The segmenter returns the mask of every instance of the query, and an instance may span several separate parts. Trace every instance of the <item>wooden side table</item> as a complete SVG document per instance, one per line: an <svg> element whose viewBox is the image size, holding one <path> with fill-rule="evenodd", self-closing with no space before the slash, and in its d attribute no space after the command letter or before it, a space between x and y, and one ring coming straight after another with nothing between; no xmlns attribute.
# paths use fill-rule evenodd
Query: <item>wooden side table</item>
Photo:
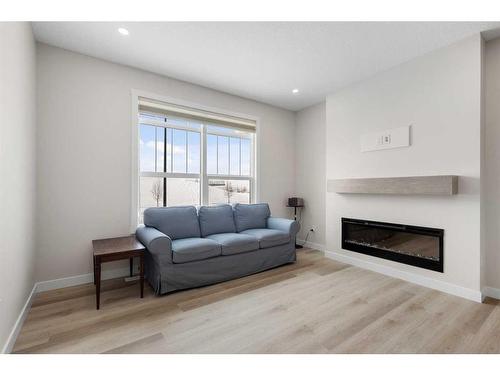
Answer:
<svg viewBox="0 0 500 375"><path fill-rule="evenodd" d="M96 309L99 310L100 306L101 263L126 259L130 259L130 276L132 276L133 268L133 257L140 257L140 297L143 298L144 290L144 260L145 248L136 238L134 234L130 236L113 238L96 240L92 241L94 252L93 250L94 272L94 283L96 286Z"/></svg>

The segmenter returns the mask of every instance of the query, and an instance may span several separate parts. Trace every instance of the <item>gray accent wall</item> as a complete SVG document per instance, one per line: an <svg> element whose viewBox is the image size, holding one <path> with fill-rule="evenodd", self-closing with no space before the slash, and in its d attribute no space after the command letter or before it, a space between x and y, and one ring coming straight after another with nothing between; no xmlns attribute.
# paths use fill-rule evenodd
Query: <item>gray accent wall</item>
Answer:
<svg viewBox="0 0 500 375"><path fill-rule="evenodd" d="M274 216L291 216L285 199L295 193L295 113L290 111L122 65L113 63L43 44L37 44L38 94L38 123L39 129L37 161L39 169L38 188L39 200L37 218L39 239L36 277L39 282L90 273L92 269L91 244L92 239L123 235L130 232L131 180L131 90L135 89L213 107L254 116L259 119L258 140L259 157L258 169L260 201L268 202ZM114 262L106 265L103 271L127 265Z"/></svg>
<svg viewBox="0 0 500 375"><path fill-rule="evenodd" d="M410 61L331 95L327 99L326 151L327 155L326 179L432 175L460 175L458 194L447 196L422 196L341 194L327 193L326 204L327 248L333 255L347 257L357 262L366 262L416 276L421 281L425 280L431 286L443 289L451 284L462 295L479 295L481 291L481 209L480 204L481 150L481 61L482 37L478 34L446 47ZM444 274L346 251L341 249L341 217L346 217L430 227L444 229ZM411 147L362 153L360 149L360 138L362 134L411 124Z"/></svg>
<svg viewBox="0 0 500 375"><path fill-rule="evenodd" d="M301 245L309 230L314 227L314 232L309 234L308 241L317 248L323 249L325 242L325 198L326 188L325 165L326 161L325 154L326 140L325 142L326 111L325 102L304 109L296 113L296 137L295 141L296 157L296 196L304 198L305 207L303 209L301 219L301 229L298 235L298 241Z"/></svg>
<svg viewBox="0 0 500 375"><path fill-rule="evenodd" d="M500 38L485 42L485 157L486 163L485 190L485 215L486 245L486 257L485 261L486 273L486 285L493 288L500 289L500 176L500 65ZM497 298L500 297L497 292Z"/></svg>
<svg viewBox="0 0 500 375"><path fill-rule="evenodd" d="M0 205L0 226L1 230L0 261L2 268L0 276L0 348L7 351L11 348L5 346L15 324L20 315L34 285L35 196L36 182L35 153L35 141L36 137L35 114L36 101L35 90L36 81L35 76L35 44L30 24L26 22L14 22L4 23L0 22Z"/></svg>

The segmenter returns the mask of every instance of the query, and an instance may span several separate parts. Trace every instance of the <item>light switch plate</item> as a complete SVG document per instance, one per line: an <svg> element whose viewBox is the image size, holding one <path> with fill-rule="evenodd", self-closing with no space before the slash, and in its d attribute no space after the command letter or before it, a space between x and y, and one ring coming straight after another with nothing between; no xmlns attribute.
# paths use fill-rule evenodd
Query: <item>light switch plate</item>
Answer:
<svg viewBox="0 0 500 375"><path fill-rule="evenodd" d="M404 147L410 147L410 125L401 127L375 132L366 133L361 136L360 144L361 146L361 152L365 152L388 149Z"/></svg>

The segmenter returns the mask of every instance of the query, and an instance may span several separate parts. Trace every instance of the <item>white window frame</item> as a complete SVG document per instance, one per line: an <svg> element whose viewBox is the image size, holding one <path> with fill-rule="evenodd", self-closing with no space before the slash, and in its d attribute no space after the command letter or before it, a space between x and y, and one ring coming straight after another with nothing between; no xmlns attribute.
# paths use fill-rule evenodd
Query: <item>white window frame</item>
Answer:
<svg viewBox="0 0 500 375"><path fill-rule="evenodd" d="M260 170L259 165L259 141L260 135L259 118L252 115L233 112L218 108L204 106L200 104L163 96L145 91L133 89L131 91L131 145L132 149L131 156L131 200L130 221L131 233L135 232L139 222L139 213L140 203L139 188L140 176L165 177L171 177L200 178L200 200L202 205L208 204L208 179L234 180L250 180L250 198L251 202L259 202L259 184L260 180L259 175ZM216 175L210 175L206 173L207 161L205 155L207 132L207 126L202 126L200 133L201 138L200 147L200 174L153 172L140 172L140 147L139 143L140 135L140 127L138 122L139 110L139 99L140 97L211 112L218 113L224 115L243 118L255 121L256 125L256 131L252 136L253 140L252 145L252 155L250 176ZM190 129L160 122L153 124L154 119L150 125L183 130L194 131ZM212 130L207 133L230 137L230 135L221 133ZM202 182L207 180L207 184Z"/></svg>

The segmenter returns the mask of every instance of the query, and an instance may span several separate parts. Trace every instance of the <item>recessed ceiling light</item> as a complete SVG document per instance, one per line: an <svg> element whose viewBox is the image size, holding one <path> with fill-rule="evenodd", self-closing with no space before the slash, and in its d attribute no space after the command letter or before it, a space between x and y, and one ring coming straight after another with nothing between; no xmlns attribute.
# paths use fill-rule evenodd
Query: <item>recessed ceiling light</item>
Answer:
<svg viewBox="0 0 500 375"><path fill-rule="evenodd" d="M121 34L127 36L125 35L129 35L129 31L127 29L123 28L118 28L118 32Z"/></svg>
<svg viewBox="0 0 500 375"><path fill-rule="evenodd" d="M293 89L292 92L294 94L298 94L299 93L299 89Z"/></svg>

